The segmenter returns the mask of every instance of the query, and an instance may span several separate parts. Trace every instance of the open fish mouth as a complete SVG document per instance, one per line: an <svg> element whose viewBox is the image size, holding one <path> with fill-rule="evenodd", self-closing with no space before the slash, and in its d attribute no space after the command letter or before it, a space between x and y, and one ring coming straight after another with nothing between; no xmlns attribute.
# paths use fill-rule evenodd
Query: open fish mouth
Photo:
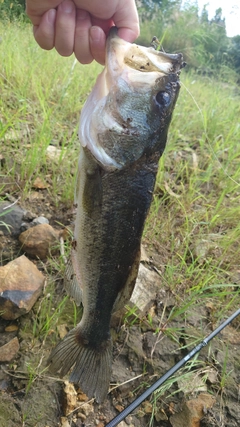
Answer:
<svg viewBox="0 0 240 427"><path fill-rule="evenodd" d="M135 89L139 91L149 90L149 85L154 85L156 78L173 73L178 73L182 67L183 61L182 54L168 54L164 52L157 51L152 47L145 47L135 44L131 44L121 39L117 35L117 31L116 27L113 27L110 32L107 42L107 48L105 75L106 84L102 86L103 90L102 96L106 96L113 85L117 77L121 76L124 79L130 84L132 84Z"/></svg>
<svg viewBox="0 0 240 427"><path fill-rule="evenodd" d="M156 103L161 104L167 101L171 102L180 88L179 79L180 70L184 66L182 54L169 54L156 50L152 47L145 47L129 43L117 37L117 30L114 26L110 32L107 42L106 66L103 71L98 77L94 88L83 108L81 115L81 122L79 132L79 136L82 146L88 148L99 163L109 170L124 167L128 155L124 154L119 140L119 148L114 155L112 147L108 146L103 140L107 141L106 132L112 132L119 135L143 133L150 133L141 125L139 128L136 118L134 121L133 112L137 111L136 106L125 105L127 97L131 96L139 98L138 108L146 109L146 104L150 109L149 96L150 91L156 89ZM124 113L123 108L128 112L127 117ZM99 135L104 135L104 138L99 138Z"/></svg>

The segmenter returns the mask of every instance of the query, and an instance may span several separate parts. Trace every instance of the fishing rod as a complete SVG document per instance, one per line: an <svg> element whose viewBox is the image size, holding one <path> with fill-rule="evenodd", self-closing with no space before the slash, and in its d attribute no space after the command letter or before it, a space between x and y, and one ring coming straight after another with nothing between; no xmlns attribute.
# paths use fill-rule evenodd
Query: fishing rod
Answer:
<svg viewBox="0 0 240 427"><path fill-rule="evenodd" d="M115 427L131 413L148 397L158 388L169 378L175 373L183 366L204 347L221 331L230 323L240 314L240 307L236 312L232 314L229 318L218 327L200 343L190 351L187 355L171 368L160 378L141 395L136 399L105 426L106 427Z"/></svg>

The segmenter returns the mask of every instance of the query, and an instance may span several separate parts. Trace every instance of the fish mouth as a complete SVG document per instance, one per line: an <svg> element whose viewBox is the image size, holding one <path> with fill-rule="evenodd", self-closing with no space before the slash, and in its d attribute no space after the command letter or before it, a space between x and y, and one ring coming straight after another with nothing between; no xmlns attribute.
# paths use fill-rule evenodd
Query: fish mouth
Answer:
<svg viewBox="0 0 240 427"><path fill-rule="evenodd" d="M133 44L127 42L117 36L117 27L112 27L110 30L107 41L106 50L106 75L105 96L108 94L110 89L117 77L121 75L128 83L134 85L137 91L149 90L149 86L151 86L155 83L156 79L172 74L180 75L180 70L184 67L183 56L181 53L175 54L168 54L164 52L155 50L153 47L144 47L133 43Z"/></svg>
<svg viewBox="0 0 240 427"><path fill-rule="evenodd" d="M118 139L130 132L133 136L139 134L138 125L134 125L134 109L138 110L147 108L140 99L144 99L146 105L150 105L149 95L154 87L158 91L164 91L168 82L172 80L177 88L175 92L179 91L179 74L184 65L182 54L169 54L156 50L152 47L145 47L129 43L117 36L117 27L112 27L107 38L106 51L106 64L104 69L97 79L95 85L82 110L79 131L79 137L82 147L87 149L96 162L107 171L120 169L126 165L125 154L121 157L120 149L114 151L111 147L107 147L107 138L113 142L114 147L122 145ZM136 101L129 118L124 119L124 103L128 104L133 96ZM144 126L140 125L141 131L145 131ZM105 142L101 136L105 134ZM174 100L171 95L171 102ZM140 152L140 149L135 152Z"/></svg>

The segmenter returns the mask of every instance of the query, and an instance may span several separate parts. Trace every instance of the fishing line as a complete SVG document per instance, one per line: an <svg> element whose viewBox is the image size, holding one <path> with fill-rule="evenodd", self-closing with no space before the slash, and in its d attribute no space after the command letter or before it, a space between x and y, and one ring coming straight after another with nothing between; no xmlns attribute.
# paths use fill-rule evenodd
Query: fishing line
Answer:
<svg viewBox="0 0 240 427"><path fill-rule="evenodd" d="M207 131L206 125L205 125L203 113L199 105L190 91L187 87L182 81L181 84L187 92L192 99L196 106L201 116L201 117L203 124L203 128L205 136L207 140L207 143L215 159L218 163L220 167L223 171L226 176L233 182L238 186L240 186L240 182L239 184L235 179L230 176L219 160L212 146L209 141L209 137Z"/></svg>
<svg viewBox="0 0 240 427"><path fill-rule="evenodd" d="M231 315L231 316L218 327L209 335L188 353L187 355L171 368L151 386L120 413L104 427L115 427L131 413L148 397L158 388L169 378L175 373L200 351L204 347L220 332L240 314L240 308Z"/></svg>

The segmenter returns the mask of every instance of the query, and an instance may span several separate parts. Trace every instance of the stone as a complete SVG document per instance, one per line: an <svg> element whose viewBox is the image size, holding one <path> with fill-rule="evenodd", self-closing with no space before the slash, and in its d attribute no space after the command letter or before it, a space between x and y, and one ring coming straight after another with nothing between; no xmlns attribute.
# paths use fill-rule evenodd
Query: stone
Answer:
<svg viewBox="0 0 240 427"><path fill-rule="evenodd" d="M170 417L170 420L172 427L200 427L200 423L202 418L203 418L206 411L212 408L215 402L215 398L211 395L207 393L200 393L196 399L192 399L185 402L182 408L181 412L179 412Z"/></svg>
<svg viewBox="0 0 240 427"><path fill-rule="evenodd" d="M4 345L0 347L0 362L10 362L16 355L19 349L19 342L17 337L14 338Z"/></svg>
<svg viewBox="0 0 240 427"><path fill-rule="evenodd" d="M62 417L60 418L61 426L62 427L70 427L70 425L68 421L67 417Z"/></svg>
<svg viewBox="0 0 240 427"><path fill-rule="evenodd" d="M138 275L132 296L131 297L130 301L138 307L141 311L145 312L149 309L151 304L157 297L160 291L163 292L165 291L162 289L162 282L160 277L154 270L150 270L140 263Z"/></svg>
<svg viewBox="0 0 240 427"><path fill-rule="evenodd" d="M22 256L12 261L0 268L0 311L3 318L7 320L13 320L30 311L37 299L41 294L45 279L42 273L37 268L33 262L23 255Z"/></svg>
<svg viewBox="0 0 240 427"><path fill-rule="evenodd" d="M58 161L63 154L63 150L56 147L52 145L49 145L46 150L46 155L47 159L51 160L55 160Z"/></svg>
<svg viewBox="0 0 240 427"><path fill-rule="evenodd" d="M0 230L6 235L18 236L21 232L20 228L23 221L23 219L25 212L19 205L15 204L13 205L9 202L0 202Z"/></svg>
<svg viewBox="0 0 240 427"><path fill-rule="evenodd" d="M150 415L152 414L153 410L153 405L148 401L146 401L142 403L142 408L145 413L145 414Z"/></svg>
<svg viewBox="0 0 240 427"><path fill-rule="evenodd" d="M63 411L65 416L68 416L71 412L75 410L77 406L77 393L73 384L68 381L64 381L63 398L62 405Z"/></svg>
<svg viewBox="0 0 240 427"><path fill-rule="evenodd" d="M41 224L49 224L49 220L45 217L44 216L40 216L36 218L32 221L32 224L36 225Z"/></svg>
<svg viewBox="0 0 240 427"><path fill-rule="evenodd" d="M27 211L24 213L23 220L29 222L31 222L34 218L35 220L36 216L33 212L29 211Z"/></svg>
<svg viewBox="0 0 240 427"><path fill-rule="evenodd" d="M14 332L18 331L19 328L17 324L12 324L10 325L5 328L5 332Z"/></svg>
<svg viewBox="0 0 240 427"><path fill-rule="evenodd" d="M93 405L89 403L84 403L82 404L81 405L80 410L86 417L89 416L90 413L93 412Z"/></svg>
<svg viewBox="0 0 240 427"><path fill-rule="evenodd" d="M20 231L21 233L25 231L31 227L32 225L31 223L23 222L22 222L20 227Z"/></svg>
<svg viewBox="0 0 240 427"><path fill-rule="evenodd" d="M39 224L27 230L20 234L19 240L22 245L22 250L32 257L38 258L43 260L47 258L51 254L57 253L56 247L59 246L59 235L58 231L48 224Z"/></svg>

